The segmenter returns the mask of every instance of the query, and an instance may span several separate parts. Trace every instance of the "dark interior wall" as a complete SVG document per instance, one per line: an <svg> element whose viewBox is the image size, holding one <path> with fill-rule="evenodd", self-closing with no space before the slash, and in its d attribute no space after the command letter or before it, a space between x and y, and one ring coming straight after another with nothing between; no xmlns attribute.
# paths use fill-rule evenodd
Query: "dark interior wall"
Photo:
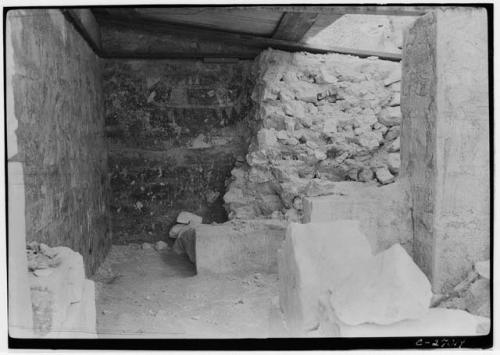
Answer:
<svg viewBox="0 0 500 355"><path fill-rule="evenodd" d="M67 246L81 253L84 258L87 274L93 273L106 254L111 244L110 221L108 217L109 182L107 171L107 151L104 138L104 123L102 93L101 61L92 51L87 44L67 21L59 10L10 10L8 15L13 51L13 74L14 112L18 122L17 135L19 154L14 158L23 162L26 206L26 240L43 242L51 246Z"/></svg>
<svg viewBox="0 0 500 355"><path fill-rule="evenodd" d="M222 199L226 188L225 183L238 156L244 157L248 146L248 126L252 108L250 96L253 85L251 70L252 62L244 61L233 63L207 63L191 60L106 60L104 72L104 85L106 128L109 149L109 170L111 175L112 203L111 207L113 222L114 244L136 241L153 241L165 239L179 212L185 210L201 215L204 223L223 222L227 218Z"/></svg>

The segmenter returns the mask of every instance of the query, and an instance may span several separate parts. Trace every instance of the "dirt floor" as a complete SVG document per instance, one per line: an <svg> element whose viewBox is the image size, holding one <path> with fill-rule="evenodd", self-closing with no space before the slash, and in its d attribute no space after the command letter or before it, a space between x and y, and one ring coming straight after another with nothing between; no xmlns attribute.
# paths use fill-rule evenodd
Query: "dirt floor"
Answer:
<svg viewBox="0 0 500 355"><path fill-rule="evenodd" d="M286 336L278 305L278 275L257 273L242 275L225 275L197 276L194 265L190 263L185 255L178 255L169 248L159 251L152 249L143 249L137 244L113 246L107 258L93 278L96 284L97 330L99 337L106 338L124 337L129 338L261 338Z"/></svg>

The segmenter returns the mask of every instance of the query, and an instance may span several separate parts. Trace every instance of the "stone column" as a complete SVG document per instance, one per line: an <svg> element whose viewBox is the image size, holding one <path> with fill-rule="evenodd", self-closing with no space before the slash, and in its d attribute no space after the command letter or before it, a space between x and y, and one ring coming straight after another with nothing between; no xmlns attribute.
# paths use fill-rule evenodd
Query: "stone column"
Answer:
<svg viewBox="0 0 500 355"><path fill-rule="evenodd" d="M457 7L437 10L419 18L405 35L403 54L403 68L401 105L403 114L401 140L402 174L408 181L410 194L412 198L414 243L413 255L417 263L431 280L434 292L443 292L455 286L465 277L475 261L489 259L490 242L490 206L488 66L487 15L485 9Z"/></svg>

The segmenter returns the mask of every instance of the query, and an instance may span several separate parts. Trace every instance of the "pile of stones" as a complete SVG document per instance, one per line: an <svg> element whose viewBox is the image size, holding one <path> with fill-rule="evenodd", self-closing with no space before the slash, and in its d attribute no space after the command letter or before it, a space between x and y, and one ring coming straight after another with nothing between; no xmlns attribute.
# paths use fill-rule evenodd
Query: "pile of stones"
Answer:
<svg viewBox="0 0 500 355"><path fill-rule="evenodd" d="M301 210L293 206L297 198L305 196L308 185L313 180L320 185L338 181L351 181L370 182L377 185L393 183L398 174L400 166L399 141L401 117L400 102L401 63L378 60L374 57L364 59L338 54L318 55L267 50L258 57L255 63L256 85L251 97L256 104L255 134L245 161L234 168L224 200L229 213L229 218L253 218L261 216L283 217L291 207L297 211L288 214L287 219L294 220Z"/></svg>

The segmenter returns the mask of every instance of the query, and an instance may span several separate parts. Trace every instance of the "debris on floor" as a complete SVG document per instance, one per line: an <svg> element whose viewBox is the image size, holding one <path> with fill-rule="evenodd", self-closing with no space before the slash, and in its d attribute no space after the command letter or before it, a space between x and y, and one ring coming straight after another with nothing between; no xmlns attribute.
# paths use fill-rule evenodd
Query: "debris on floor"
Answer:
<svg viewBox="0 0 500 355"><path fill-rule="evenodd" d="M490 273L489 271L490 259L482 262L478 262L474 265L474 269L470 271L466 278L460 283L449 293L440 297L436 302L437 307L453 309L460 309L468 312L472 314L484 317L491 318L490 309Z"/></svg>
<svg viewBox="0 0 500 355"><path fill-rule="evenodd" d="M93 278L96 282L97 312L97 330L101 338L246 338L250 337L261 338L286 335L277 304L277 274L261 273L237 274L208 274L197 277L195 268L185 255L179 255L170 249L165 249L160 252L153 250L144 250L131 245L113 245L107 258ZM120 275L114 282L108 282L113 276Z"/></svg>

